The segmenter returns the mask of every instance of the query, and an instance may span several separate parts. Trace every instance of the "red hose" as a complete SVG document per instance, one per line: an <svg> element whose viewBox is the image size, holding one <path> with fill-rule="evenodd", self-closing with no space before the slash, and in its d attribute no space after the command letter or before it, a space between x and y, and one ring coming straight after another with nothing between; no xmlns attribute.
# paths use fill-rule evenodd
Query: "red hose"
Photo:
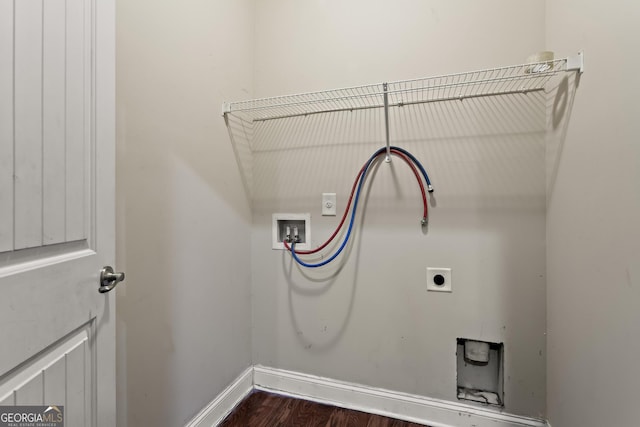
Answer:
<svg viewBox="0 0 640 427"><path fill-rule="evenodd" d="M365 163L359 172L353 185L348 202L341 220L339 224L333 233L323 244L316 248L311 250L296 250L296 254L308 255L316 253L325 248L336 236L346 220L358 182L365 169L366 163ZM415 166L405 154L397 150L391 149L390 152L395 155L403 159L411 168L417 180L421 191L423 202L423 218L427 218L428 212L428 207L425 188L418 171ZM283 242L286 249L290 251L291 249L286 240ZM376 158L384 154L382 151Z"/></svg>

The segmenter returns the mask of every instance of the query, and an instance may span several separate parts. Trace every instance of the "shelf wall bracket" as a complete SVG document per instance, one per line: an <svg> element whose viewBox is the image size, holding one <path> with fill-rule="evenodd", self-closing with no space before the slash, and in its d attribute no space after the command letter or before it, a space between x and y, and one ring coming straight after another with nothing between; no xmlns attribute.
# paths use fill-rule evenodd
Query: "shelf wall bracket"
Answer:
<svg viewBox="0 0 640 427"><path fill-rule="evenodd" d="M389 119L389 112L388 89L388 84L385 82L383 85L384 115L385 117L385 130L386 150L387 152L385 160L387 163L391 162L390 144Z"/></svg>
<svg viewBox="0 0 640 427"><path fill-rule="evenodd" d="M566 62L566 67L567 71L573 70L578 71L581 75L584 71L584 51L580 50L576 55L567 57Z"/></svg>
<svg viewBox="0 0 640 427"><path fill-rule="evenodd" d="M231 106L229 102L224 102L222 106L222 116L226 118L226 114L231 113Z"/></svg>

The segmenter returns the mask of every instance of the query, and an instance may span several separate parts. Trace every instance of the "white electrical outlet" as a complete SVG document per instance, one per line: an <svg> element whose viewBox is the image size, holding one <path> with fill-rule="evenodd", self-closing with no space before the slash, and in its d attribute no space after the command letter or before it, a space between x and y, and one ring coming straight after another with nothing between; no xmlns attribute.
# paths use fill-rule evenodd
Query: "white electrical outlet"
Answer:
<svg viewBox="0 0 640 427"><path fill-rule="evenodd" d="M336 216L336 193L322 193L322 216Z"/></svg>
<svg viewBox="0 0 640 427"><path fill-rule="evenodd" d="M439 268L427 267L427 291L448 292L452 292L451 268Z"/></svg>

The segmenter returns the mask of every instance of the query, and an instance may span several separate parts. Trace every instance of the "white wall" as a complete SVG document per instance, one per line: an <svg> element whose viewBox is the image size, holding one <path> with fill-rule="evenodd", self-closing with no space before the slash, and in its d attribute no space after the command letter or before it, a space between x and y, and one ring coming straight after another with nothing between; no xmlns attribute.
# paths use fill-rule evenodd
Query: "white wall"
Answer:
<svg viewBox="0 0 640 427"><path fill-rule="evenodd" d="M545 416L545 260L544 97L535 95L438 104L407 110L392 117L392 139L424 161L436 187L437 202L427 236L420 231L420 201L415 182L399 161L379 167L368 199L366 217L343 268L335 277L326 272L304 273L292 265L287 253L270 250L272 212L311 212L313 244L322 243L339 220L320 216L321 192L337 192L340 211L358 169L375 149L383 145L381 112L318 116L262 124L263 145L254 148L254 228L252 239L253 363L456 401L455 349L458 336L506 343L505 379L506 411L531 416ZM268 96L395 80L521 63L529 54L544 49L544 1L358 1L318 0L314 1L272 0L256 2L255 96ZM428 266L453 268L454 294L426 293L424 269Z"/></svg>
<svg viewBox="0 0 640 427"><path fill-rule="evenodd" d="M637 54L639 36L640 6L632 1L619 2L615 7L599 1L556 0L547 2L547 48L568 54L582 47L586 55L586 70L575 93L574 106L570 116L565 116L551 135L556 154L550 158L549 201L547 223L548 254L548 345L547 400L549 420L554 427L637 426L640 413L636 398L637 386L640 382L638 327L640 323L640 171L640 122L638 118L640 90L637 74L640 64Z"/></svg>
<svg viewBox="0 0 640 427"><path fill-rule="evenodd" d="M253 284L253 362L436 397L455 400L455 338L459 336L506 342L506 411L536 416L545 414L545 390L549 418L555 427L635 426L639 413L630 398L640 380L635 364L640 355L635 333L640 320L640 227L632 226L639 213L640 152L634 106L639 92L633 73L639 61L633 56L640 8L628 2L615 9L595 1L555 0L546 4L538 1L438 1L364 2L270 0L256 2L255 21L252 2L154 2L139 0L118 3L118 267L127 271L127 284L118 290L119 425L179 425L188 420L250 363L250 280ZM251 220L227 135L218 115L221 101L416 77L522 62L528 54L544 48L546 24L546 48L565 56L582 47L587 51L587 73L583 76L572 107L549 135L547 221L545 225L544 184L536 179L543 170L539 101L494 100L463 107L450 105L411 114L415 119L438 118L429 129L396 126L394 135L429 166L438 199L426 237L417 228L420 210L414 183L398 162L380 167L368 199L367 217L341 273L333 280L316 282L302 275L282 252L270 251L269 215L279 211L312 212L314 243L328 235L336 219L319 217L320 192L337 191L341 208L356 170L380 141L381 119L377 114L304 123L307 133L292 125L282 125L286 149L257 154L257 188L251 241ZM453 267L453 295L424 293L424 268L428 265ZM313 149L290 150L302 137L312 140ZM322 141L333 139L359 144L322 147ZM545 369L545 317L549 331ZM545 314L545 267L548 275ZM598 288L606 280L606 294ZM458 119L481 118L473 123Z"/></svg>
<svg viewBox="0 0 640 427"><path fill-rule="evenodd" d="M253 6L252 1L175 1L126 0L118 2L117 28L118 202L118 268L126 271L126 284L118 287L118 426L181 426L199 411L251 363L250 336L250 286L249 257L245 255L250 242L251 216L220 110L223 100L250 97L252 92Z"/></svg>

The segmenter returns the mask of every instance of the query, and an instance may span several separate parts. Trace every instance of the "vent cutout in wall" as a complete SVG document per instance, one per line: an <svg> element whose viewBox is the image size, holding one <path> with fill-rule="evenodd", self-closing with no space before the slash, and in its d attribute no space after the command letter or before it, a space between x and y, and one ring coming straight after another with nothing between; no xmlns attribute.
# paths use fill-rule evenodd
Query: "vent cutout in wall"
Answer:
<svg viewBox="0 0 640 427"><path fill-rule="evenodd" d="M495 406L504 407L503 381L504 373L504 343L497 343L458 338L456 355L457 359L457 398L461 400L470 401Z"/></svg>

